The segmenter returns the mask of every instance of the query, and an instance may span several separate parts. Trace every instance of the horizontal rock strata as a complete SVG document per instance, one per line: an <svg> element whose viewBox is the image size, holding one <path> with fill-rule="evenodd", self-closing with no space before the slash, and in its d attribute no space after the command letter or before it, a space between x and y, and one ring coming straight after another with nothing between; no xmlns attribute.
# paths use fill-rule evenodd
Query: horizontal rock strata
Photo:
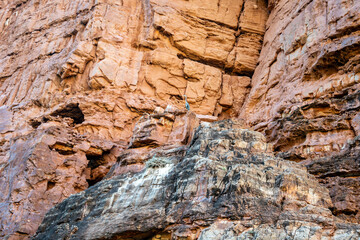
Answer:
<svg viewBox="0 0 360 240"><path fill-rule="evenodd" d="M358 227L341 221L360 223L359 203L360 65L360 1L354 0L118 0L56 0L50 1L28 0L1 0L0 5L0 239L27 239L34 234L47 211L73 194L81 192L50 211L36 238L111 239L167 239L171 237L193 239L216 239L220 235L225 239L320 239L345 239L358 238ZM193 131L200 123L242 117L247 123L222 122L208 125L204 123L192 143ZM245 129L250 127L263 133L267 141L258 133ZM305 172L305 166L317 179L321 185ZM274 157L266 141L274 146ZM101 232L95 232L96 226L101 226ZM60 225L48 225L50 220Z"/></svg>
<svg viewBox="0 0 360 240"><path fill-rule="evenodd" d="M359 130L360 98L360 5L360 1L316 0L286 1L282 0L272 0L268 1L271 13L267 22L267 27L263 46L258 65L253 76L251 84L252 88L241 111L241 117L248 120L249 124L256 130L264 132L268 141L274 144L275 151L288 160L308 162L322 157L329 157L340 152L346 145L350 141L360 134ZM331 192L343 187L338 181L328 185ZM347 204L352 204L350 199L358 198L357 193L350 197ZM352 221L360 222L358 217ZM353 176L352 181L360 176ZM357 166L353 171L359 171ZM356 184L350 188L355 188Z"/></svg>
<svg viewBox="0 0 360 240"><path fill-rule="evenodd" d="M360 141L360 137L356 137L353 141L349 142L345 148L338 154L334 156L322 158L312 162L308 163L307 167L310 173L314 174L315 176L319 178L320 183L329 188L333 204L332 212L348 221L357 222L360 218Z"/></svg>
<svg viewBox="0 0 360 240"><path fill-rule="evenodd" d="M168 105L180 110L185 108L184 97L186 93L191 110L210 121L237 116L249 90L250 81L260 53L268 12L265 0L243 0L202 1L114 0L78 0L70 1L6 0L0 2L0 199L1 208L0 238L26 239L35 232L46 211L70 195L85 189L103 178L119 153L130 142L135 124L145 113L151 113L158 107L165 109ZM52 125L61 136L58 143L43 142L53 130ZM171 136L163 135L164 139L181 136L180 132ZM43 176L42 165L50 164ZM174 123L175 128L181 125L177 119ZM33 174L38 180L28 180ZM111 154L111 161L104 159Z"/></svg>
<svg viewBox="0 0 360 240"><path fill-rule="evenodd" d="M263 135L257 132L242 129L242 122L223 121L215 123L203 123L196 132L193 140L183 157L160 157L154 156L146 161L146 168L140 172L122 174L101 182L83 192L72 196L50 210L45 217L34 239L215 239L347 239L360 237L360 226L345 223L333 216L330 210L332 203L327 189L319 184L314 176L310 175L303 166L273 156L271 145L267 144Z"/></svg>

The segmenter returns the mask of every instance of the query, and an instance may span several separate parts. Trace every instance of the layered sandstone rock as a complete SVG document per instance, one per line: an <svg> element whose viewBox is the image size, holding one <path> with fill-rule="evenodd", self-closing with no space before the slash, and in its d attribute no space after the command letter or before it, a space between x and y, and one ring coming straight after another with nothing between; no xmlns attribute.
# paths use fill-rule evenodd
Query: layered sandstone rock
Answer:
<svg viewBox="0 0 360 240"><path fill-rule="evenodd" d="M360 175L360 138L359 136L347 144L346 148L336 155L331 157L323 158L308 163L307 167L310 173L314 174L315 176L319 178L320 183L326 186L330 189L330 195L334 205L332 209L333 213L349 221L355 222L359 222L360 216L360 180L358 176Z"/></svg>
<svg viewBox="0 0 360 240"><path fill-rule="evenodd" d="M240 114L257 130L262 131L266 134L267 140L274 144L275 150L284 158L295 161L302 161L306 164L322 157L327 157L329 163L334 160L331 156L339 152L359 134L360 88L360 1L316 0L286 1L282 0L273 0L268 2L271 12L268 20L264 43L258 65L251 81L252 89ZM357 188L359 179L359 166L355 164L352 170L354 174L348 177L342 175L341 180L329 178L326 184L332 193L334 203L338 202L339 196L343 196L342 189L348 188L348 196L346 205L352 205L353 201L359 201L358 194L352 190ZM346 219L359 222L358 214L351 210ZM347 165L346 161L337 160L340 166ZM345 216L349 213L344 207L344 212L339 214ZM344 188L342 182L347 182Z"/></svg>
<svg viewBox="0 0 360 240"><path fill-rule="evenodd" d="M185 147L190 144L195 130L198 126L200 121L197 117L195 113L191 112L181 111L168 108L168 109L157 111L150 115L145 115L139 120L135 126L133 135L127 149L121 152L116 163L112 167L106 177L107 178L130 172L139 172L143 170L149 159L160 157L168 157L173 156L178 158L182 156L185 150Z"/></svg>
<svg viewBox="0 0 360 240"><path fill-rule="evenodd" d="M187 2L181 1L84 1L40 3L35 1L18 1L5 4L1 11L0 31L9 37L0 39L2 48L0 52L1 64L1 104L10 105L34 101L41 107L55 107L61 100L86 96L90 91L99 90L103 95L118 94L117 90L128 92L134 92L153 98L167 100L175 100L185 94L189 96L189 102L199 113L213 115L217 106L217 115L221 113L221 106L229 107L229 101L220 104L221 91L225 92L234 101L243 101L245 92L233 95L229 87L222 88L223 77L227 79L232 75L252 75L259 55L267 17L267 9L264 1L247 0L227 1L210 1L206 4L196 0ZM249 86L249 79L240 78L233 80L245 88Z"/></svg>
<svg viewBox="0 0 360 240"><path fill-rule="evenodd" d="M4 0L0 5L0 238L25 239L35 232L46 211L72 194L79 192L107 177L118 184L118 174L136 179L145 172L149 175L170 168L181 176L182 166L176 164L184 159L191 165L186 147L199 120L212 121L241 116L255 129L263 132L280 158L301 162L330 190L332 205L314 205L315 215L327 218L322 222L305 217L307 224L300 226L299 220L261 224L238 218L237 212L225 219L208 209L211 213L205 223L188 224L186 217L178 229L173 222L150 229L160 233L153 238L167 237L169 233L208 239L220 234L228 239L237 236L241 239L254 238L308 238L328 235L327 226L335 221L325 208L330 208L334 214L346 220L359 223L359 171L358 136L360 132L359 64L360 44L360 1L337 0L268 0L186 0L78 0L72 1ZM345 238L357 235L346 225L338 225L329 232L329 237ZM206 160L204 165L224 164L217 157ZM184 95L186 95L192 112L185 112ZM161 174L155 181L163 181L166 176ZM276 208L271 208L272 217L276 218ZM246 199L246 204L253 203L253 199ZM302 169L299 176L307 176ZM196 173L190 171L189 180ZM253 163L245 162L242 168ZM252 193L257 197L258 189ZM164 230L165 225L172 228Z"/></svg>
<svg viewBox="0 0 360 240"><path fill-rule="evenodd" d="M334 217L329 209L332 205L327 189L319 184L314 176L308 174L305 168L298 164L277 158L272 153L272 146L266 143L262 134L244 129L242 122L223 121L215 123L203 123L197 131L191 144L183 156L179 154L168 156L154 156L147 160L145 169L137 173L125 173L103 181L88 189L67 199L48 212L34 239L248 239L352 239L360 237L360 226L343 223Z"/></svg>
<svg viewBox="0 0 360 240"><path fill-rule="evenodd" d="M254 125L262 122L266 123L280 113L288 114L286 110L287 104L301 103L305 101L323 97L330 98L332 93L339 92L358 83L358 70L359 36L358 32L359 18L358 14L360 6L358 2L340 1L332 1L304 0L299 2L293 1L279 1L272 11L267 24L267 28L259 64L252 81L252 89L247 104L244 109L244 113L251 113L248 117ZM265 107L273 105L273 108Z"/></svg>
<svg viewBox="0 0 360 240"><path fill-rule="evenodd" d="M358 126L360 70L359 66L360 42L359 28L360 24L360 4L357 0L352 3L348 1L334 1L305 0L301 1L279 1L272 11L269 19L263 47L258 67L252 80L252 89L242 112L257 129L265 130L269 140L274 143L277 150L287 152L291 159L301 160L338 152L348 139L352 139L359 134Z"/></svg>
<svg viewBox="0 0 360 240"><path fill-rule="evenodd" d="M44 213L49 210L52 206L73 194L86 189L91 185L103 178L116 160L117 153L121 147L109 141L87 139L57 119L49 119L34 131L2 142L1 151L6 154L3 159L8 159L1 162L0 189L0 197L1 201L0 208L1 237L13 235L9 239L23 239L34 233L41 221Z"/></svg>
<svg viewBox="0 0 360 240"><path fill-rule="evenodd" d="M133 0L129 1L107 0L44 1L30 0L1 1L0 6L0 197L1 206L0 238L5 236L20 240L34 233L43 216L48 209L72 194L85 189L106 175L113 161L131 139L135 123L146 113L151 113L158 107L165 109L170 104L175 109L184 109L184 94L186 94L191 108L202 119L212 120L237 116L249 90L250 78L255 68L261 47L268 12L264 1L247 0L227 1L167 1ZM185 131L165 137L162 142L180 137ZM171 124L181 132L181 117ZM30 180L30 176L36 177L36 181Z"/></svg>

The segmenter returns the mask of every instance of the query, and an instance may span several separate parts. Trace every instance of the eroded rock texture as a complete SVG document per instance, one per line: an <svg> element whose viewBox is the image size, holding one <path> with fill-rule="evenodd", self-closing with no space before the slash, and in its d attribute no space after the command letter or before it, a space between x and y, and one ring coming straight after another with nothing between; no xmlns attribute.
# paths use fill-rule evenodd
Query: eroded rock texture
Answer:
<svg viewBox="0 0 360 240"><path fill-rule="evenodd" d="M248 221L245 208L229 210L210 211L201 221L170 219L167 213L153 223L159 225L143 232L158 239L171 233L206 239L219 234L227 238L241 235L240 239L256 235L259 239L288 237L305 239L312 234L344 239L355 234L348 226L331 224L335 221L327 209L344 220L359 223L359 161L358 145L360 130L359 56L360 52L360 2L355 0L171 0L57 0L51 1L29 0L2 0L0 4L0 238L25 239L34 234L44 215L51 207L73 194L83 191L106 177L111 186L122 189L129 179L153 178L152 174L160 172L156 181L174 183L167 170L180 179L181 184L195 178L200 169L187 169L180 162L215 170L214 176L224 176L213 165L229 166L218 156L222 150L218 148L214 158L193 152L200 159L206 158L201 166L191 160L187 147L199 122L238 117L246 118L246 123L265 134L267 141L273 144L278 157L303 163L330 192L332 205L324 189L316 186L326 200L324 204L311 203L316 216L323 216L324 222L304 217L309 225L301 227L297 221L288 224L266 220L264 224ZM165 202L173 205L177 190L164 184L169 198ZM282 162L273 174L287 172L283 166L298 169L298 165ZM270 205L271 217L282 216L285 210ZM234 165L245 169L252 163L261 172L261 164L235 161ZM255 198L243 200L245 206L256 206ZM169 212L172 208L160 200L157 206ZM309 178L303 168L299 166L299 178ZM259 193L259 199L268 199L260 190L254 190L252 197ZM224 193L230 202L243 198ZM187 96L191 111L186 111L183 94ZM140 234L138 230L131 230L121 237ZM219 207L201 205L199 212ZM279 203L277 194L265 201ZM93 194L107 194L97 187ZM183 175L182 171L189 171L189 180ZM139 224L133 218L129 227ZM88 199L90 192L78 196ZM274 186L270 192L277 192L278 186ZM236 150L224 147L231 154ZM234 173L231 167L225 174ZM262 212L256 219L265 218ZM259 156L250 150L251 156ZM155 182L154 195L158 191ZM70 233L76 235L76 227Z"/></svg>
<svg viewBox="0 0 360 240"><path fill-rule="evenodd" d="M132 137L134 125L143 115L168 106L173 109L184 110L183 94L186 94L191 108L200 118L213 121L217 118L236 117L249 91L251 76L256 66L262 43L268 12L265 0L182 1L134 0L79 0L71 1L5 0L0 3L0 199L1 206L0 238L22 239L34 234L46 211L69 196L85 189L103 178ZM170 141L187 142L191 134L185 137L181 119L171 116L162 116L148 126L164 130L164 135L132 142L134 146L145 145L151 140L154 145ZM174 134L169 133L174 125Z"/></svg>
<svg viewBox="0 0 360 240"><path fill-rule="evenodd" d="M360 1L334 0L325 1L319 0L306 0L296 1L274 0L268 2L271 13L268 20L264 43L257 68L252 79L252 87L241 114L255 129L265 133L268 141L274 144L275 150L285 159L296 161L302 161L306 164L322 157L326 157L328 162L335 160L331 156L339 152L346 147L347 142L359 136L360 112ZM348 188L348 197L342 201L348 201L347 205L352 205L352 201L359 202L359 195L350 189L357 189L359 178L359 165L354 164L352 169L353 175L340 177L328 178L327 185L332 193L334 203L340 201L336 195L343 196L341 189ZM344 208L342 215L349 214L353 216L352 220L359 222L359 218L353 210L349 212ZM337 162L340 166L347 165L346 160L343 164L339 158Z"/></svg>
<svg viewBox="0 0 360 240"><path fill-rule="evenodd" d="M360 210L360 180L358 176L360 175L360 137L358 136L353 141L349 142L345 149L340 153L332 157L322 158L312 162L307 165L309 172L313 174L319 178L320 182L329 188L331 197L334 205L332 210L334 214L339 216L349 221L359 222L360 216L359 208Z"/></svg>
<svg viewBox="0 0 360 240"><path fill-rule="evenodd" d="M113 142L102 140L89 140L64 124L49 118L46 123L42 124L37 130L24 134L19 134L13 138L3 140L1 153L6 154L2 156L0 182L0 215L1 237L13 235L10 239L22 239L33 233L37 228L42 219L44 213L55 204L75 193L87 189L89 185L102 179L116 160L118 148ZM2 108L3 113L7 110Z"/></svg>
<svg viewBox="0 0 360 240"><path fill-rule="evenodd" d="M0 31L8 37L1 39L1 104L23 104L31 100L44 107L52 107L62 100L77 101L78 97L90 95L93 90L99 90L103 96L114 94L119 95L119 91L132 92L132 99L126 99L126 103L119 104L119 108L129 107L141 110L152 107L151 102L142 105L135 93L159 99L175 101L185 93L190 103L197 113L213 115L217 108L216 116L236 103L238 111L243 101L246 90L237 89L241 94L232 92L232 85L247 88L250 83L248 78L239 76L251 76L255 68L261 47L267 16L267 9L264 1L249 0L223 1L209 1L205 4L201 1L151 1L147 0L123 1L79 1L42 2L36 1L16 1L2 4ZM121 128L133 115L125 116L126 109L121 109L124 115L116 127ZM88 101L93 104L105 102L93 96ZM112 105L102 111L119 113ZM111 132L108 126L99 126L98 132L103 129ZM89 123L83 125L84 131L90 131ZM90 120L94 113L87 113L86 120ZM223 91L224 99L220 101ZM223 87L223 77L226 82Z"/></svg>
<svg viewBox="0 0 360 240"><path fill-rule="evenodd" d="M243 112L256 129L265 129L268 136L278 150L286 152L291 155L291 159L304 159L333 152L338 152L347 139L353 138L359 134L358 128L359 96L359 72L360 36L359 32L360 20L360 3L356 1L336 1L304 0L302 1L278 1L270 15L259 64L252 80L252 88Z"/></svg>
<svg viewBox="0 0 360 240"><path fill-rule="evenodd" d="M306 168L298 164L275 157L272 153L272 146L266 143L263 135L257 132L242 129L242 122L234 122L228 120L210 124L204 122L196 132L193 141L186 151L170 156L154 156L146 161L146 168L140 172L123 174L101 182L83 192L72 196L48 212L34 239L356 239L360 237L360 226L344 223L334 217L329 209L332 205L327 189L319 184L315 177L307 173Z"/></svg>

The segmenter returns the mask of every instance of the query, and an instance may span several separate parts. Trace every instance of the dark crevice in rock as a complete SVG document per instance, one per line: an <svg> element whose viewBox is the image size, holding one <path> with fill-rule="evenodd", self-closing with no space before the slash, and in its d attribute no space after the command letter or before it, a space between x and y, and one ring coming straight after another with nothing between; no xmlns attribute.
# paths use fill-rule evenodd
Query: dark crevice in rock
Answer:
<svg viewBox="0 0 360 240"><path fill-rule="evenodd" d="M147 139L138 143L132 144L129 148L129 149L134 148L146 147L153 148L157 147L160 145L155 141L157 140Z"/></svg>
<svg viewBox="0 0 360 240"><path fill-rule="evenodd" d="M59 154L64 155L71 155L75 153L74 149L73 151L73 146L68 144L60 143L59 144L58 142L53 145L49 146L50 149L53 150L57 151Z"/></svg>
<svg viewBox="0 0 360 240"><path fill-rule="evenodd" d="M159 232L154 230L155 231L142 232L138 231L140 232L131 231L125 232L120 236L116 236L116 235L110 238L107 239L112 240L126 239L137 240L150 240L154 239Z"/></svg>
<svg viewBox="0 0 360 240"><path fill-rule="evenodd" d="M356 215L358 212L358 210L352 210L348 209L342 210L340 211L335 208L336 207L332 207L328 209L336 216L339 216L343 214L349 216L356 216Z"/></svg>
<svg viewBox="0 0 360 240"><path fill-rule="evenodd" d="M35 129L37 129L42 123L43 122L33 119L31 120L30 120L29 124Z"/></svg>
<svg viewBox="0 0 360 240"><path fill-rule="evenodd" d="M48 181L47 186L47 191L48 191L55 187L56 183L51 181Z"/></svg>
<svg viewBox="0 0 360 240"><path fill-rule="evenodd" d="M77 103L71 103L62 108L57 110L50 115L53 116L57 116L65 118L65 117L72 118L75 124L79 124L83 122L84 120L84 115L82 111L79 107L79 104Z"/></svg>
<svg viewBox="0 0 360 240"><path fill-rule="evenodd" d="M91 168L92 169L93 169L101 165L102 156L87 156L89 155L86 156L89 161L88 165L87 166Z"/></svg>
<svg viewBox="0 0 360 240"><path fill-rule="evenodd" d="M97 183L101 181L101 178L100 180L94 179L96 180L87 179L87 180L89 187L93 186Z"/></svg>
<svg viewBox="0 0 360 240"><path fill-rule="evenodd" d="M330 173L324 174L320 176L318 176L318 178L335 177L341 177L345 178L352 177L360 177L360 171L358 170L353 170L355 171L351 171L341 172L341 171Z"/></svg>
<svg viewBox="0 0 360 240"><path fill-rule="evenodd" d="M104 174L98 175L94 175L93 172L94 174L93 170L99 167L107 164L107 160L103 157L110 153L110 151L101 151L102 154L86 154L86 157L88 160L89 161L87 167L91 169L91 174L90 179L87 179L87 181L89 185L89 187L94 185L102 180L104 180L103 179L105 175Z"/></svg>
<svg viewBox="0 0 360 240"><path fill-rule="evenodd" d="M350 26L342 29L335 32L334 34L330 35L329 36L330 39L336 39L340 37L353 34L357 32L358 31L360 31L360 25L353 25L355 26Z"/></svg>

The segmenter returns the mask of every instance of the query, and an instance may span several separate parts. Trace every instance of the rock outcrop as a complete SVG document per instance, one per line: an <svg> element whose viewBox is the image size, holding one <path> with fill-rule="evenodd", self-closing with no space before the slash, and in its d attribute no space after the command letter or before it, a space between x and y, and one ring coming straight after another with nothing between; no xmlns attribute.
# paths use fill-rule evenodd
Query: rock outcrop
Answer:
<svg viewBox="0 0 360 240"><path fill-rule="evenodd" d="M119 159L111 168L106 177L107 178L130 172L139 172L144 169L149 159L159 157L182 156L186 146L190 144L195 130L199 124L199 120L194 112L188 111L182 111L171 109L166 109L159 112L143 116L137 123L134 129L134 133L129 144L128 148L121 152L117 159Z"/></svg>
<svg viewBox="0 0 360 240"><path fill-rule="evenodd" d="M318 178L321 183L329 188L331 197L334 205L332 209L334 214L348 221L357 222L358 224L360 217L360 177L359 179L360 171L360 138L359 136L347 144L346 148L342 150L342 152L334 156L320 159L308 163L307 167L310 173L314 174Z"/></svg>
<svg viewBox="0 0 360 240"><path fill-rule="evenodd" d="M155 156L147 160L145 169L137 173L126 173L101 182L86 190L72 196L50 210L45 217L34 239L289 239L354 239L360 237L360 225L347 224L334 217L329 209L332 203L327 189L319 184L315 177L309 174L303 166L275 157L272 153L272 146L266 143L263 134L244 129L242 123L227 120L210 124L204 122L196 132L193 141L183 154L176 154L172 156Z"/></svg>
<svg viewBox="0 0 360 240"><path fill-rule="evenodd" d="M104 177L116 158L131 139L135 124L145 113L151 113L158 107L165 109L168 105L180 110L184 108L183 94L186 95L192 111L210 120L237 116L249 90L250 81L260 53L268 12L265 0L189 1L138 0L124 1L113 0L87 1L79 0L71 1L5 0L0 2L0 194L1 213L0 226L0 238L22 239L34 234L44 214L53 206L74 193L82 191ZM174 127L181 131L181 122L174 121ZM179 133L170 137L181 137Z"/></svg>
<svg viewBox="0 0 360 240"><path fill-rule="evenodd" d="M19 0L2 4L0 26L0 32L8 37L0 39L1 79L1 105L23 104L34 100L40 107L51 108L66 100L79 101L81 96L86 96L90 92L97 90L104 96L112 94L118 95L119 91L135 93L153 98L174 101L186 94L193 109L202 114L218 115L235 103L238 112L247 91L236 89L234 95L229 82L238 82L235 86L247 88L251 81L243 76L251 76L255 69L260 51L268 13L264 0L209 1L205 4L201 1L154 1L146 0L124 1L84 1L44 2ZM118 107L142 110L145 106L152 107L150 103L146 104L139 104L141 97L131 93L133 100L128 99ZM99 105L94 96L87 101ZM104 113L113 111L113 107L103 109ZM93 112L84 118L89 122ZM110 131L108 126L100 125L105 130ZM222 91L226 96L220 101ZM129 117L123 116L124 123ZM223 77L226 83L222 87ZM89 127L83 129L90 131Z"/></svg>
<svg viewBox="0 0 360 240"><path fill-rule="evenodd" d="M184 231L184 237L207 239L219 233L226 238L241 235L240 239L255 236L261 239L272 237L308 238L306 233L325 236L341 238L357 235L350 226L337 219L360 224L359 201L360 166L359 161L360 105L360 1L352 0L122 0L58 0L50 1L28 0L1 0L0 5L0 237L13 240L25 239L34 234L47 211L73 194L81 192L76 199L90 199L92 193L107 196L101 187L110 185L119 190L131 185L127 178L154 181L154 197L161 193L156 184L165 181L167 198L154 205L169 212L152 216L145 220L159 225L148 230L132 230L121 236L134 236L141 232L156 239ZM194 150L196 140L188 150L194 130L201 121L211 122L230 118L241 118L247 121L241 127L260 131L274 147L276 158L270 153L258 153L247 145L248 153L256 159L265 157L264 164L280 163L271 174L286 172L283 166L299 171L298 178L311 181L300 186L314 186L325 201L321 203L308 202L299 195L301 203L294 214L299 215L306 204L305 219L308 225L301 227L298 218L291 220L285 209L278 210L278 195L269 196L262 192L290 193L277 185L258 188L263 179L253 178L252 200L224 193L220 204L242 199L244 205L232 212L221 207L210 205L189 208L190 225L187 218L171 218L168 213L180 206L173 197L179 193L166 184L174 184L172 176L191 188L190 180L203 170L187 169L182 163L214 170L212 177L235 173L232 167L222 173L215 165L230 167L229 163L220 156L237 152L234 148L215 149L210 157ZM244 154L244 162L238 162L239 155L233 164L250 174L249 164L261 172L262 164L251 162ZM250 210L246 206L257 206L261 200L275 205L264 205L274 212L269 215ZM258 220L285 215L286 223L265 220L264 224L248 220L248 209ZM330 191L331 204L325 189L319 186L305 173L304 166L317 177L319 182ZM74 237L85 232L78 231L67 212ZM195 197L185 197L191 204L202 202ZM82 191L104 179L108 179L87 192ZM201 166L190 156L190 152L203 161ZM313 208L315 220L306 215L309 208ZM130 228L144 223L130 219ZM185 111L185 94L192 111ZM199 221L197 216L205 210L210 210ZM239 134L238 124L228 124L235 127L233 134ZM261 136L260 145L267 146ZM312 190L304 190L312 198ZM188 171L188 181L182 171ZM210 146L217 141L214 135ZM286 160L300 162L301 166ZM260 136L251 131L250 136ZM219 184L215 178L211 184Z"/></svg>
<svg viewBox="0 0 360 240"><path fill-rule="evenodd" d="M187 145L192 138L194 130L200 122L194 113L169 108L165 110L159 108L154 114L144 115L138 122L128 148L124 145L101 139L96 139L85 136L73 130L70 126L77 118L64 117L58 116L70 112L61 110L56 112L56 117L47 116L30 123L38 128L27 135L21 135L11 143L2 142L4 146L9 145L8 155L9 159L8 163L3 165L2 172L7 174L2 174L0 178L0 187L2 200L0 209L2 234L8 237L14 233L11 239L22 239L35 233L45 213L52 207L71 195L84 190L102 180L106 175L110 177L125 172L139 172L145 167L145 158L160 153L165 155L166 149L173 153L178 153L173 148L182 150L182 146ZM80 113L72 109L72 116L83 117ZM7 117L11 114L4 108L2 114ZM122 161L117 164L117 157L121 157ZM7 126L5 121L2 125L5 131ZM141 154L144 158L141 162ZM153 149L160 146L161 148Z"/></svg>
<svg viewBox="0 0 360 240"><path fill-rule="evenodd" d="M31 133L24 135L2 142L3 146L10 145L6 152L7 162L2 162L0 169L0 214L1 238L15 233L11 239L22 239L34 233L46 212L53 206L73 194L86 189L104 177L108 172L110 168L116 161L117 152L120 151L120 147L109 141L99 141L87 139L64 124L48 118L46 123Z"/></svg>
<svg viewBox="0 0 360 240"><path fill-rule="evenodd" d="M312 158L317 155L338 152L347 140L359 135L358 123L360 70L359 66L360 42L359 28L360 24L360 2L340 1L303 0L301 1L278 1L271 13L267 25L267 29L258 66L252 79L252 88L242 113L256 129L265 130L268 140L274 143L276 150L286 152L291 155L291 159L300 159Z"/></svg>
<svg viewBox="0 0 360 240"><path fill-rule="evenodd" d="M268 141L274 144L275 151L283 158L294 161L301 161L305 164L322 157L326 157L332 162L331 156L340 152L348 142L359 136L360 92L360 1L332 0L327 1L317 0L285 1L279 0L273 0L268 2L271 12L268 20L264 42L258 65L253 76L251 84L252 88L241 112L241 117L248 120L250 125L256 130L264 132ZM358 182L360 178L359 171L359 166L354 165L353 174L350 178L343 176L343 180L348 182L349 191L357 188L357 184L351 185L350 182ZM336 181L327 185L331 192L337 192L342 187L342 183ZM348 196L349 205L358 198L358 194ZM348 164L337 160L340 166ZM358 217L352 220L360 222Z"/></svg>

